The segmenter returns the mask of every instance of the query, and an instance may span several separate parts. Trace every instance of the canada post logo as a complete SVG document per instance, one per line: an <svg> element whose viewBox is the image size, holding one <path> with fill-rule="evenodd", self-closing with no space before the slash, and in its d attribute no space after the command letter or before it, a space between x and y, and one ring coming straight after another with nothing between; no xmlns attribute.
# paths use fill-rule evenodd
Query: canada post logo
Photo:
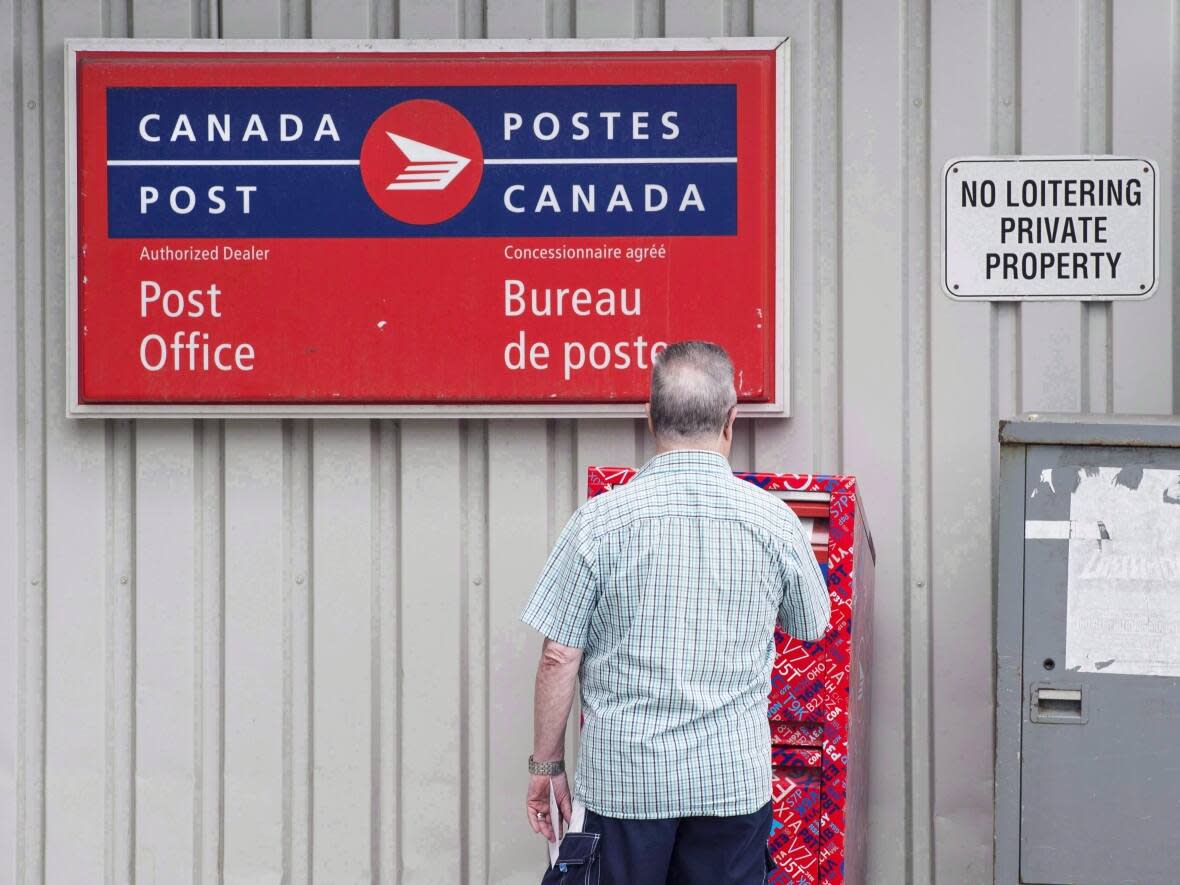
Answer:
<svg viewBox="0 0 1180 885"><path fill-rule="evenodd" d="M453 217L467 206L477 191L483 170L483 156L479 138L471 124L454 108L435 100L409 100L390 108L379 116L365 136L360 153L360 173L372 201L391 217L409 224L435 224Z"/></svg>
<svg viewBox="0 0 1180 885"><path fill-rule="evenodd" d="M736 235L737 187L736 87L731 84L395 88L371 87L120 87L107 90L107 194L111 237L312 237Z"/></svg>

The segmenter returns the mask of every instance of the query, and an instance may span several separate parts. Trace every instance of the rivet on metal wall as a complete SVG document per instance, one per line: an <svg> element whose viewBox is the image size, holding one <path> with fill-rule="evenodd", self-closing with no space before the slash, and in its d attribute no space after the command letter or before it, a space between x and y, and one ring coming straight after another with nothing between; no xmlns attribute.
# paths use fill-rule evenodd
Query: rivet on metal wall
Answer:
<svg viewBox="0 0 1180 885"><path fill-rule="evenodd" d="M916 107L920 107L922 104L922 99L920 98L914 98L913 101L913 106Z"/></svg>
<svg viewBox="0 0 1180 885"><path fill-rule="evenodd" d="M1002 102L1003 106L1007 107L1011 105L1012 101L1011 97L1003 97Z"/></svg>
<svg viewBox="0 0 1180 885"><path fill-rule="evenodd" d="M129 580L127 576L121 576L120 579L120 584L124 585L128 584Z"/></svg>
<svg viewBox="0 0 1180 885"><path fill-rule="evenodd" d="M26 105L29 110L34 110L37 106L37 101L30 99Z"/></svg>
<svg viewBox="0 0 1180 885"><path fill-rule="evenodd" d="M34 587L40 584L40 579L35 577L31 579L31 583Z"/></svg>
<svg viewBox="0 0 1180 885"><path fill-rule="evenodd" d="M482 583L482 578L480 577L475 577L473 580L473 584L477 586L481 585Z"/></svg>
<svg viewBox="0 0 1180 885"><path fill-rule="evenodd" d="M915 581L916 587L921 588L925 587L925 583L926 583L923 579L919 579Z"/></svg>
<svg viewBox="0 0 1180 885"><path fill-rule="evenodd" d="M303 575L301 574L296 576L295 581L298 584L303 584L305 579Z"/></svg>

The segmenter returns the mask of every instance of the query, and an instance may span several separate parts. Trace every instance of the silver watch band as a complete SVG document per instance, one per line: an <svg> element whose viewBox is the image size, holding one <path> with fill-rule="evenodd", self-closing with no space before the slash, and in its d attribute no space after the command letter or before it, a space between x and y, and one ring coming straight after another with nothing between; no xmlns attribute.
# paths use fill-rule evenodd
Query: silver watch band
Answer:
<svg viewBox="0 0 1180 885"><path fill-rule="evenodd" d="M564 760L560 759L551 761L539 762L535 761L531 754L528 760L528 769L530 774L539 775L555 776L565 772Z"/></svg>

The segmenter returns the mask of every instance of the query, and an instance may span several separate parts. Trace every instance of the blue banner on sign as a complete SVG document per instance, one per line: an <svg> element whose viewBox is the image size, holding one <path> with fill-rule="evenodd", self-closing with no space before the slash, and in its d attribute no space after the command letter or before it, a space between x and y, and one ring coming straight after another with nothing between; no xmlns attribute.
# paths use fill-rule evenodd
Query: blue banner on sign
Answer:
<svg viewBox="0 0 1180 885"><path fill-rule="evenodd" d="M736 88L733 84L680 85L381 88L218 87L112 88L107 92L108 216L111 237L243 237L733 235L737 227ZM463 143L453 120L440 117L437 129L418 112L412 136L398 129L395 105L426 101L445 103L474 137ZM454 203L437 222L423 206L434 199ZM403 214L395 201L417 202ZM375 127L378 118L396 121Z"/></svg>

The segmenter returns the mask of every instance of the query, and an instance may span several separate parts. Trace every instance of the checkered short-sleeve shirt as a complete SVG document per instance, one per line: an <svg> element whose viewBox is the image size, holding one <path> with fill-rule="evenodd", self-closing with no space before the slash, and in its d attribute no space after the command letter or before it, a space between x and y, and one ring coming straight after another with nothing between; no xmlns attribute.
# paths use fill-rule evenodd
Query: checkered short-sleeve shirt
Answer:
<svg viewBox="0 0 1180 885"><path fill-rule="evenodd" d="M774 496L734 476L725 458L716 452L679 450L653 457L629 483L584 504L568 521L524 609L521 619L558 643L584 649L580 675L584 725L575 783L575 794L593 811L609 817L640 819L747 814L769 802L771 777L767 707L776 623L802 640L820 638L831 614L828 592L810 544L793 512Z"/></svg>

